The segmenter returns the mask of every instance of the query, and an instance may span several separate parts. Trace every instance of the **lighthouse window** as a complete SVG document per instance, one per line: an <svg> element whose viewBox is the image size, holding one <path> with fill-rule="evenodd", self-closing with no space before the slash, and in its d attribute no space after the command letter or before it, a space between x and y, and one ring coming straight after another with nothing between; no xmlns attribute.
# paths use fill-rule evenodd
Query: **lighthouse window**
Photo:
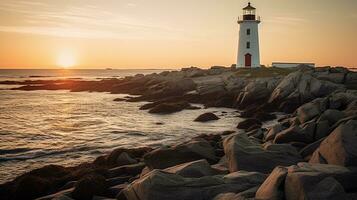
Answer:
<svg viewBox="0 0 357 200"><path fill-rule="evenodd" d="M247 42L246 44L246 48L249 49L250 49L250 42Z"/></svg>
<svg viewBox="0 0 357 200"><path fill-rule="evenodd" d="M251 34L251 30L249 29L247 29L247 35L250 35Z"/></svg>

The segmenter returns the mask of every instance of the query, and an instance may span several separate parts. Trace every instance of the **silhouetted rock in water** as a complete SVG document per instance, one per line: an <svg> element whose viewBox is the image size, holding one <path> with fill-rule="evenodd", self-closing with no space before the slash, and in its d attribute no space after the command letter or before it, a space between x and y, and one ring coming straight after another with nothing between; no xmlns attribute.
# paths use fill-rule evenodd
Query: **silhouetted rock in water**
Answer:
<svg viewBox="0 0 357 200"><path fill-rule="evenodd" d="M261 145L248 138L248 136L244 133L240 133L228 137L225 139L223 144L224 146L225 155L227 159L229 170L233 172L241 170L250 171L255 171L265 173L270 173L275 167L280 165L285 166L289 166L297 163L303 160L298 156L294 156L284 151L278 150L267 150L263 149Z"/></svg>
<svg viewBox="0 0 357 200"><path fill-rule="evenodd" d="M202 114L195 119L194 121L199 122L205 122L217 120L220 118L215 115L216 114L210 113L205 113L203 114Z"/></svg>
<svg viewBox="0 0 357 200"><path fill-rule="evenodd" d="M345 166L357 166L357 124L357 120L352 120L341 124L324 140L322 142L319 148L315 151L310 160L310 163L317 163L338 165Z"/></svg>
<svg viewBox="0 0 357 200"><path fill-rule="evenodd" d="M197 199L212 199L219 194L230 192L236 193L241 192L261 184L266 177L264 174L253 172L238 172L226 175L207 176L199 178L185 178L176 174L172 174L158 170L154 170L141 179L130 184L124 191L126 198L132 200L149 200L168 199L172 200Z"/></svg>
<svg viewBox="0 0 357 200"><path fill-rule="evenodd" d="M178 112L185 109L188 109L192 106L187 102L182 101L184 102L168 103L164 103L157 105L149 110L149 113L166 114L170 114L176 112Z"/></svg>
<svg viewBox="0 0 357 200"><path fill-rule="evenodd" d="M207 140L200 139L194 140L189 142L180 144L169 148L167 147L162 147L158 149L152 151L144 155L144 160L147 166L151 169L162 169L184 163L197 160L204 159L208 160L210 163L214 163L218 161L218 159L215 155L214 149Z"/></svg>
<svg viewBox="0 0 357 200"><path fill-rule="evenodd" d="M93 174L85 176L76 183L75 188L72 193L72 197L77 200L92 200L93 196L96 195L101 196L99 195L104 195L108 187L106 181L106 180L103 176L94 174Z"/></svg>
<svg viewBox="0 0 357 200"><path fill-rule="evenodd" d="M261 121L257 120L259 119L252 118L248 118L250 119L246 119L239 123L237 127L239 129L248 129L253 126L260 127L262 125Z"/></svg>
<svg viewBox="0 0 357 200"><path fill-rule="evenodd" d="M125 101L128 99L122 98L117 98L112 101L120 102Z"/></svg>

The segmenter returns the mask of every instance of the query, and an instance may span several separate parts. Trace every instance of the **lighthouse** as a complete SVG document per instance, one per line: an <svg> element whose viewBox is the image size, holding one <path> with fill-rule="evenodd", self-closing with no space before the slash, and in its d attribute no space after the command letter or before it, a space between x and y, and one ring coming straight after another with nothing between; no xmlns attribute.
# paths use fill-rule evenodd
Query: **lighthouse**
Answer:
<svg viewBox="0 0 357 200"><path fill-rule="evenodd" d="M260 60L259 39L258 26L260 22L260 17L256 15L256 8L253 7L249 1L248 5L243 10L243 16L238 18L238 23L240 27L239 34L238 56L237 57L237 68L255 68L260 67Z"/></svg>

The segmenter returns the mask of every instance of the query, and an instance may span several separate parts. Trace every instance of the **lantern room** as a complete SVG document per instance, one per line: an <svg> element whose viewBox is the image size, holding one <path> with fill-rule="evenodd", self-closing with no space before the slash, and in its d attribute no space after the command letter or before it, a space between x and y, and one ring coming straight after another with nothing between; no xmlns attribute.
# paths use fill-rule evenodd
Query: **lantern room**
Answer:
<svg viewBox="0 0 357 200"><path fill-rule="evenodd" d="M255 14L256 16L256 8L255 8L252 6L251 5L250 1L248 4L249 5L244 8L243 9L243 20L254 20L256 19Z"/></svg>

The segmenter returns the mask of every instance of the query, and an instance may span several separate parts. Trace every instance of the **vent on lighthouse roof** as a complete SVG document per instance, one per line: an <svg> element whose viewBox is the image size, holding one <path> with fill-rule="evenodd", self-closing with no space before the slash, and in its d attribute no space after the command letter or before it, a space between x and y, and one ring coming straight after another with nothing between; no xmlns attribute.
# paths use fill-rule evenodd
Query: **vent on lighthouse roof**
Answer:
<svg viewBox="0 0 357 200"><path fill-rule="evenodd" d="M255 9L252 5L251 7L251 3L249 2L247 7L243 8L243 10L255 10L256 8Z"/></svg>

